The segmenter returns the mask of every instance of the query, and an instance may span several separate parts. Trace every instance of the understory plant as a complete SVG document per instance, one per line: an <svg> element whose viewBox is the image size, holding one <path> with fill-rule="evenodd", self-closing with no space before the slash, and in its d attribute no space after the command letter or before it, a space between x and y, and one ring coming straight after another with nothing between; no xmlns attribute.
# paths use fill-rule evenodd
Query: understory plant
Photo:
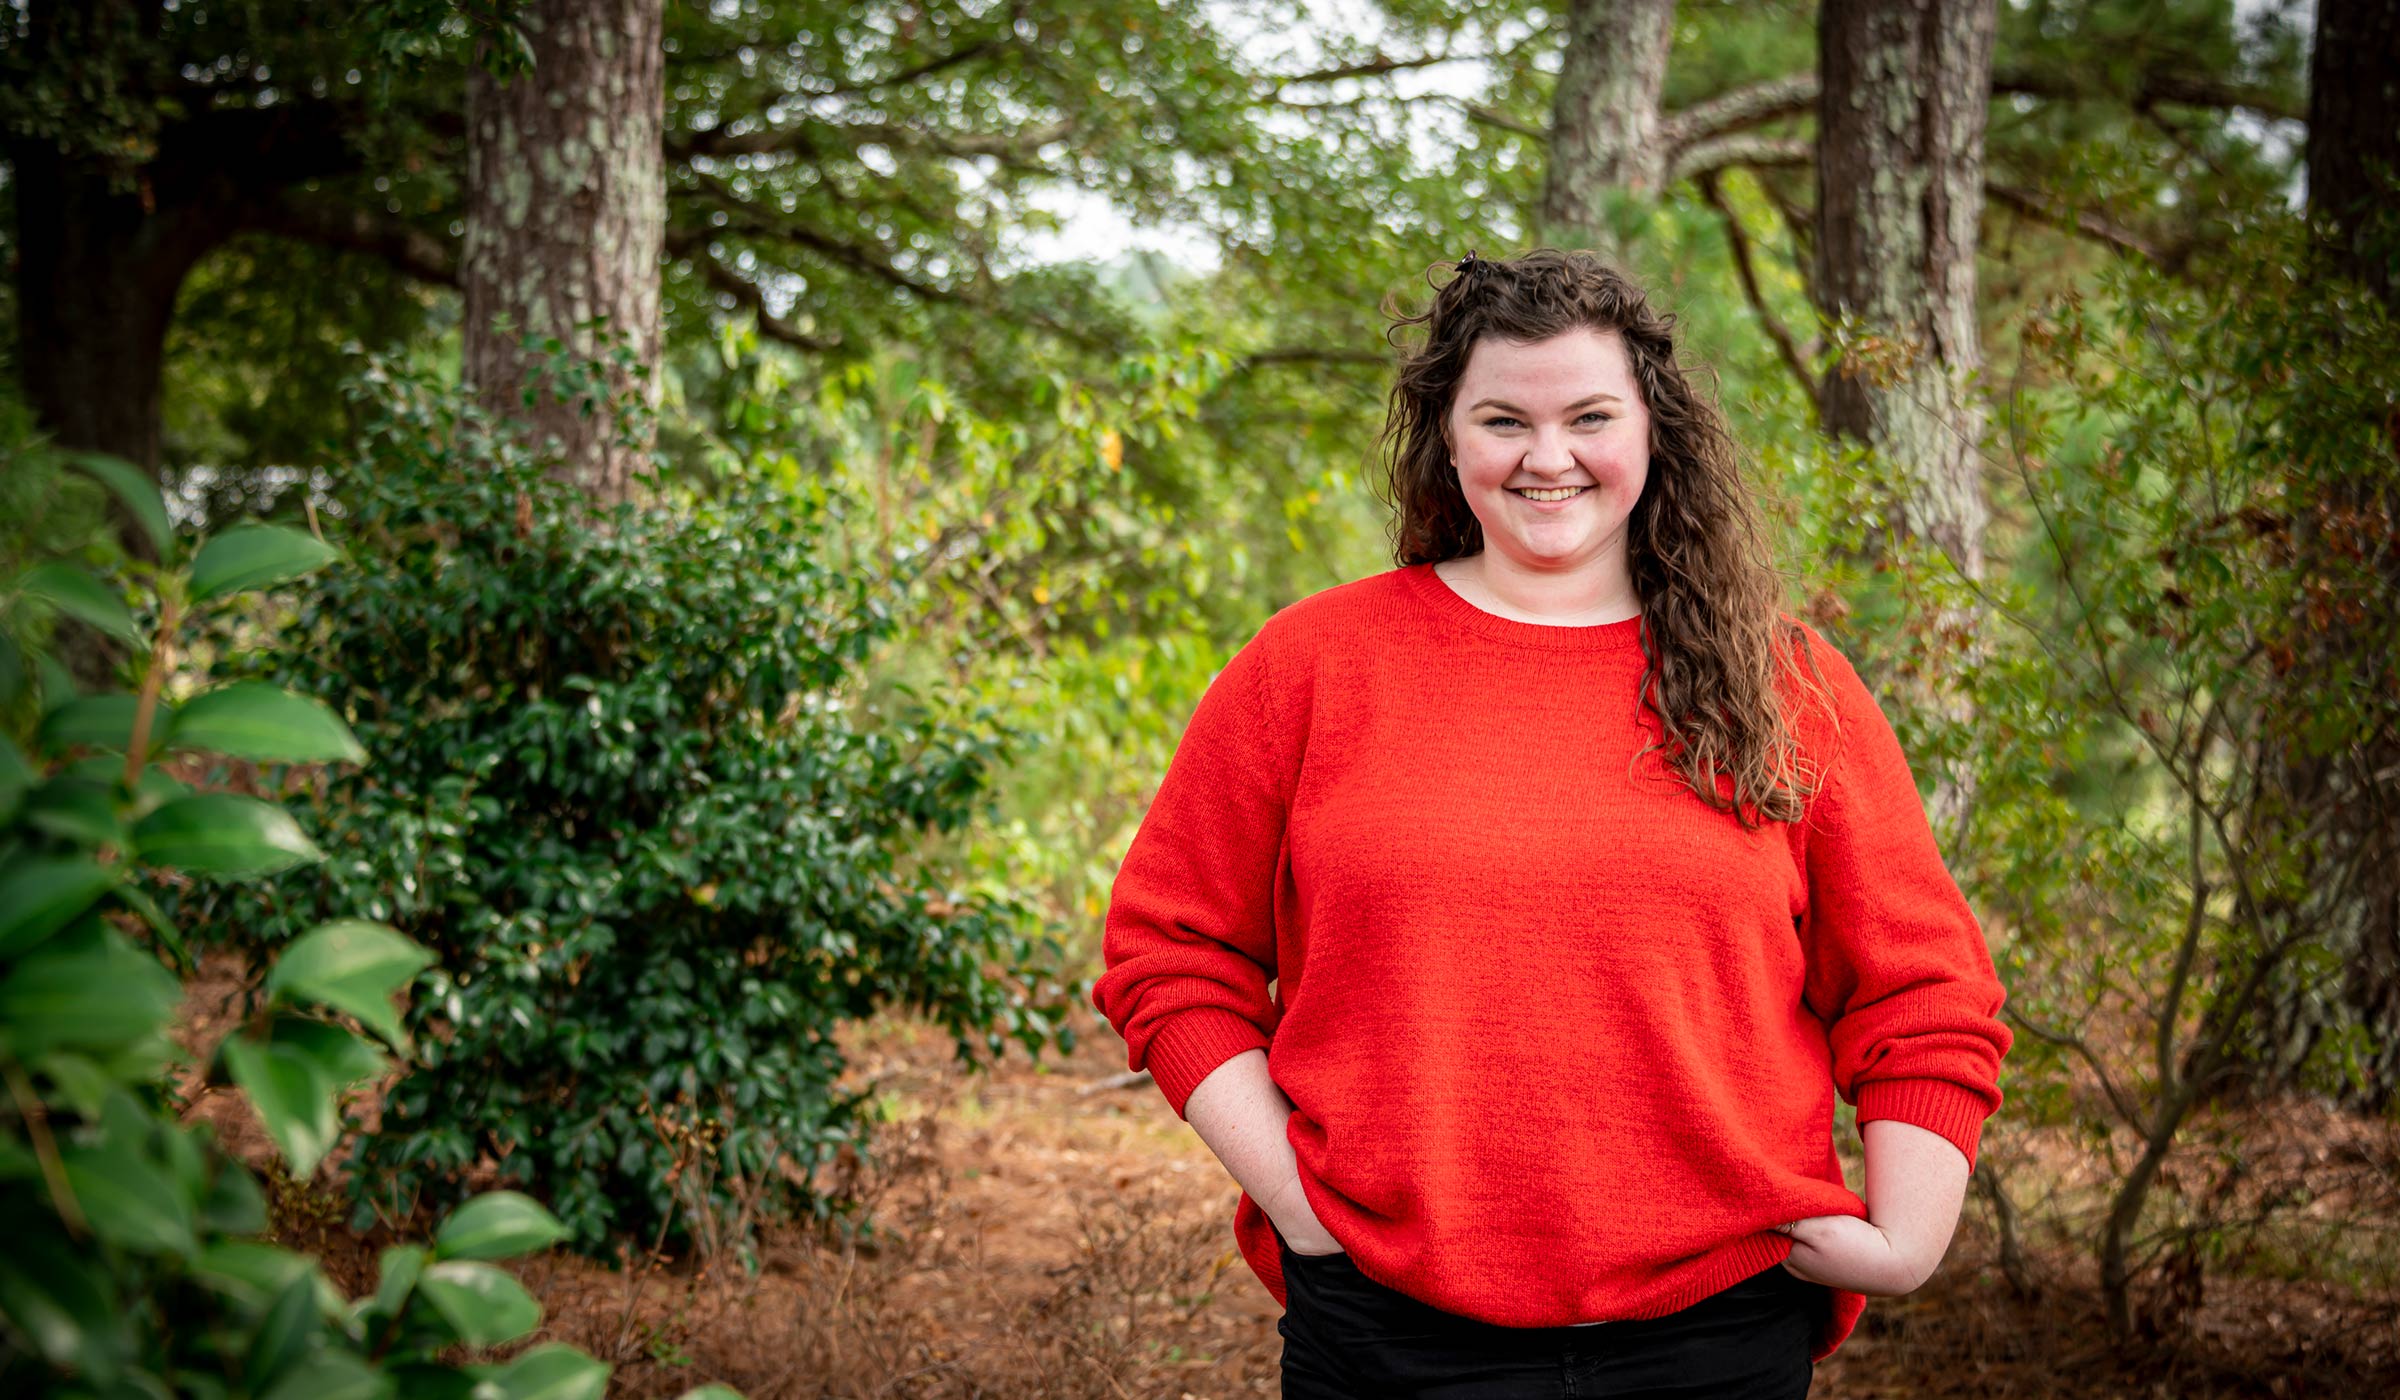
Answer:
<svg viewBox="0 0 2400 1400"><path fill-rule="evenodd" d="M406 1018L420 1050L355 1163L356 1224L450 1204L485 1182L510 1183L547 1202L579 1251L747 1250L760 1220L839 1210L814 1184L817 1169L845 1150L865 1151L871 1091L843 1089L837 1029L888 1006L914 1009L952 1032L961 1060L1072 1042L1064 1023L1075 997L1055 934L1015 892L923 857L917 841L970 820L1012 737L985 709L955 721L903 688L883 714L864 713L856 678L896 616L885 590L904 586L909 569L842 573L820 561L819 532L840 504L802 474L759 472L704 498L652 465L628 501L599 500L448 386L369 357L353 385L363 429L353 452L317 485L319 512L347 555L293 613L261 674L343 712L378 759L371 767L326 772L307 802L330 858L280 878L269 901L217 901L211 920L247 947L271 947L334 910L357 909L401 929L437 955ZM644 408L630 396L596 404L628 425ZM550 383L604 383L563 364Z"/></svg>
<svg viewBox="0 0 2400 1400"><path fill-rule="evenodd" d="M260 594L324 568L336 553L313 535L277 525L240 524L194 543L181 538L150 479L124 461L11 442L5 466L20 497L107 487L148 540L152 559L28 538L14 543L0 614L0 1236L0 1391L13 1396L314 1400L476 1396L490 1400L601 1396L610 1368L569 1346L538 1345L504 1361L457 1364L458 1352L517 1342L539 1324L539 1305L496 1261L544 1248L564 1232L552 1214L518 1192L487 1192L463 1203L426 1241L386 1248L374 1291L349 1298L309 1255L270 1243L267 1201L253 1172L183 1115L173 1081L185 1058L172 1036L195 930L169 916L162 894L195 885L257 897L260 881L325 855L273 793L290 764L363 768L366 756L344 719L314 699L257 681L226 681L185 659L207 623L260 606ZM380 922L339 916L312 923L256 959L251 1014L216 1044L205 1077L240 1088L293 1176L313 1177L343 1136L342 1096L413 1049L393 1000L432 959L427 950ZM121 687L82 689L52 651L75 628L123 661ZM237 766L251 773L248 792L229 782ZM62 508L44 519L99 518Z"/></svg>

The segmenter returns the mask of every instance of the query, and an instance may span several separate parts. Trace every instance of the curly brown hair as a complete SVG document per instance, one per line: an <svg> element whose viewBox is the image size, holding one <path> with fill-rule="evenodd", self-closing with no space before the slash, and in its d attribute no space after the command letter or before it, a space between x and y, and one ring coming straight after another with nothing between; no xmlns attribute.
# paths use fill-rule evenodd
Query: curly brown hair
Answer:
<svg viewBox="0 0 2400 1400"><path fill-rule="evenodd" d="M1397 347L1404 328L1424 325L1427 339L1399 368L1380 441L1386 459L1394 558L1400 566L1438 562L1479 552L1485 541L1453 468L1444 426L1474 345L1488 336L1526 345L1582 327L1619 336L1649 415L1650 471L1627 523L1628 569L1641 606L1642 700L1658 718L1661 736L1640 751L1659 749L1695 794L1748 827L1800 818L1824 766L1804 756L1778 682L1791 677L1834 718L1828 689L1799 623L1780 608L1784 581L1767 556L1759 509L1741 472L1730 431L1714 402L1698 392L1677 359L1673 315L1653 309L1643 289L1590 252L1543 247L1508 260L1469 258L1429 269L1458 268L1422 314L1407 314L1395 297L1385 299L1386 338Z"/></svg>

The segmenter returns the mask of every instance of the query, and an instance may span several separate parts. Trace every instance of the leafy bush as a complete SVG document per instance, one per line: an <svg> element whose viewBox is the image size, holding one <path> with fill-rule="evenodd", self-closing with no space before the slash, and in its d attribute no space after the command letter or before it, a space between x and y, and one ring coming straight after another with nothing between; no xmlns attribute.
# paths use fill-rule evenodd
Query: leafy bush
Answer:
<svg viewBox="0 0 2400 1400"><path fill-rule="evenodd" d="M0 1389L11 1395L167 1397L599 1396L610 1368L569 1347L540 1345L505 1363L451 1367L435 1358L458 1344L497 1345L525 1336L540 1319L536 1302L492 1261L544 1247L564 1233L554 1216L516 1192L483 1194L452 1214L431 1243L385 1250L377 1291L354 1301L333 1287L310 1257L266 1243L266 1200L250 1171L176 1116L166 1080L177 1054L167 1032L184 987L130 929L182 961L185 939L154 897L166 881L205 881L230 889L323 856L279 803L253 795L196 789L158 766L169 753L353 763L363 756L347 725L317 702L264 684L218 685L171 706L164 683L206 614L245 594L319 569L333 552L310 535L264 524L233 528L185 551L152 484L125 462L86 456L77 465L118 494L161 558L98 575L71 557L43 559L15 574L0 609L0 1033L0 1353ZM339 1139L338 1096L384 1070L385 1056L337 1018L347 1016L397 1050L409 1043L390 1000L432 956L382 924L339 918L302 932L265 968L259 1013L221 1042L211 1067L243 1088L294 1174L309 1176ZM135 692L80 694L46 647L63 619L107 635L134 656ZM5 472L19 492L59 478L50 455L11 443Z"/></svg>
<svg viewBox="0 0 2400 1400"><path fill-rule="evenodd" d="M756 1219L798 1208L828 1210L809 1190L814 1169L859 1137L862 1095L841 1092L837 1024L897 1003L928 1013L956 1035L960 1057L1072 1041L1063 1021L1075 995L1047 970L1060 945L1011 892L961 885L908 856L912 832L954 830L971 815L1010 732L938 719L913 694L877 727L860 722L846 682L894 623L880 584L827 571L813 549L830 507L822 493L758 484L716 501L679 498L652 471L647 504L596 505L444 388L370 360L356 387L366 427L354 458L332 476L325 499L351 549L266 656L272 676L345 712L378 758L372 769L328 773L313 804L331 860L281 880L272 900L215 900L211 913L250 947L270 947L336 909L359 909L408 931L440 956L408 1018L424 1049L359 1158L357 1219L454 1198L482 1176L524 1185L559 1212L574 1247L599 1254L619 1240L742 1249Z"/></svg>

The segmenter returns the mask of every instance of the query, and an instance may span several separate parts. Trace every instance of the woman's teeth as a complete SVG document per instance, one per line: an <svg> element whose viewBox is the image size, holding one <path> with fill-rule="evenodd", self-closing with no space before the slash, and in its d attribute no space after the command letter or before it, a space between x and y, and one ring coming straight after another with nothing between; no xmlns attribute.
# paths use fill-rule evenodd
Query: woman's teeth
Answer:
<svg viewBox="0 0 2400 1400"><path fill-rule="evenodd" d="M1588 489L1583 487L1542 490L1512 488L1515 493L1535 501L1557 501L1569 499Z"/></svg>

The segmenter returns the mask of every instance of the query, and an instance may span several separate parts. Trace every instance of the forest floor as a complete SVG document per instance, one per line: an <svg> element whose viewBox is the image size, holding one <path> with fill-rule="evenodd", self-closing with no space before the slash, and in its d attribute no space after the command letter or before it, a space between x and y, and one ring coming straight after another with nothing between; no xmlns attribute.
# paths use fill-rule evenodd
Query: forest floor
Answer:
<svg viewBox="0 0 2400 1400"><path fill-rule="evenodd" d="M757 1400L898 1397L1070 1400L1197 1400L1278 1394L1278 1306L1234 1251L1230 1220L1239 1189L1151 1084L1095 1088L1125 1066L1123 1043L1084 1007L1072 1055L1034 1064L1019 1050L985 1074L958 1069L949 1036L931 1023L895 1016L844 1029L848 1088L874 1087L884 1107L876 1147L849 1183L887 1232L881 1245L860 1245L803 1224L763 1230L755 1275L727 1263L657 1261L621 1271L558 1252L519 1263L516 1272L545 1308L539 1339L572 1342L617 1367L611 1395L664 1398L718 1380ZM2173 1341L2111 1342L2089 1264L2017 1240L2022 1291L2006 1281L1982 1203L1972 1201L1940 1273L1910 1297L1873 1300L1855 1334L1817 1370L1814 1397L2359 1397L2400 1395L2400 1299L2308 1281L2185 1271L2172 1300L2182 1322ZM2400 1191L2400 1126L2285 1104L2255 1123L2243 1185L2302 1180L2357 1219L2392 1220ZM271 1179L279 1236L324 1258L328 1275L355 1296L372 1288L375 1252L392 1238L353 1235L333 1168L303 1187L272 1171L265 1139L234 1090L202 1089L190 1108ZM198 1049L222 1033L233 970L222 967L194 987L183 1039ZM2011 1144L2017 1170L2041 1166L2044 1154Z"/></svg>

